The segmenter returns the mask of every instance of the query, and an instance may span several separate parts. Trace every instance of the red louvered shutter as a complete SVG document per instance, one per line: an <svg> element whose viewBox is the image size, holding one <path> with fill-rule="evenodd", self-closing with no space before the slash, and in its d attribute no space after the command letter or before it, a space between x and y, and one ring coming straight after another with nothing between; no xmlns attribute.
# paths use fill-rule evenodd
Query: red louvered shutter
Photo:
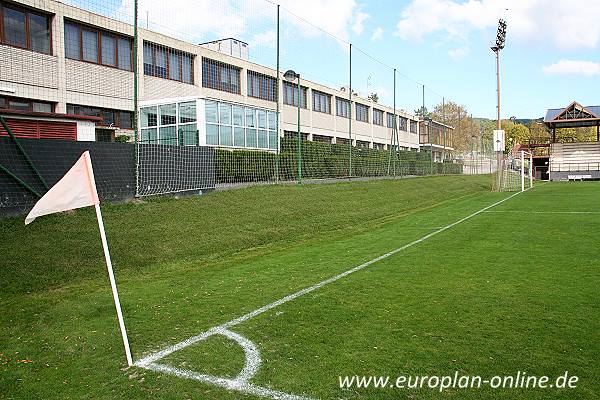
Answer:
<svg viewBox="0 0 600 400"><path fill-rule="evenodd" d="M37 121L33 120L17 119L6 119L7 124L10 128L12 132L16 137L21 138L39 138ZM4 129L2 125L0 125L0 136L8 136L8 133Z"/></svg>
<svg viewBox="0 0 600 400"><path fill-rule="evenodd" d="M39 138L46 139L76 140L77 134L77 124L73 122L65 122L43 121L38 121L39 127Z"/></svg>
<svg viewBox="0 0 600 400"><path fill-rule="evenodd" d="M16 138L35 138L69 140L76 140L77 136L77 124L73 122L42 121L23 119L6 119L7 123ZM0 124L0 136L8 136L7 133Z"/></svg>

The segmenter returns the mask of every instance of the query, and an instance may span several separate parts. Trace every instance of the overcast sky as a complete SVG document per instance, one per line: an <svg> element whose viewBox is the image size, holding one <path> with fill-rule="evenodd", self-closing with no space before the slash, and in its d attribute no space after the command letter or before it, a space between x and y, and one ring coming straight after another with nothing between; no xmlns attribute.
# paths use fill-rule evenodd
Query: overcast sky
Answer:
<svg viewBox="0 0 600 400"><path fill-rule="evenodd" d="M495 60L489 45L495 40L498 18L504 18L508 22L506 47L501 54L503 117L533 118L543 116L547 108L563 107L576 100L585 105L600 105L600 1L592 0L575 3L571 0L417 0L408 1L376 0L215 0L140 0L140 25L195 42L211 40L223 37L236 37L249 43L251 60L275 67L276 3L281 4L281 69L293 68L304 77L335 87L348 84L348 41L354 44L352 86L361 93L377 92L382 101L391 105L393 98L393 67L398 70L396 97L398 107L413 112L422 102L421 83L426 85L425 101L428 107L441 102L443 97L465 105L476 116L494 118L496 105L495 88ZM115 13L130 13L132 0L115 0Z"/></svg>

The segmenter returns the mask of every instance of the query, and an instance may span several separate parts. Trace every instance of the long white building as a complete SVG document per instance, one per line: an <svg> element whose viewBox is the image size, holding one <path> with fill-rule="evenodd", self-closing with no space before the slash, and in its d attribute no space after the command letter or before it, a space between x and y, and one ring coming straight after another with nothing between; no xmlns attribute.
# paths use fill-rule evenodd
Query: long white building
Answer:
<svg viewBox="0 0 600 400"><path fill-rule="evenodd" d="M276 70L248 61L249 44L233 39L200 44L193 44L139 27L138 44L138 88L140 107L140 137L143 142L276 150L278 138L297 132L297 106L300 101L302 135L309 140L347 144L351 117L353 146L384 149L390 145L394 118L394 109L355 95L350 103L347 90L329 87L302 79L299 97L297 86L283 79L283 72L277 80ZM25 0L0 3L0 108L33 113L54 113L102 117L96 125L95 140L112 140L117 135L132 134L134 101L133 44L133 29L132 25L53 0ZM395 109L401 149L419 150L419 118ZM277 131L276 109L280 109L280 125Z"/></svg>

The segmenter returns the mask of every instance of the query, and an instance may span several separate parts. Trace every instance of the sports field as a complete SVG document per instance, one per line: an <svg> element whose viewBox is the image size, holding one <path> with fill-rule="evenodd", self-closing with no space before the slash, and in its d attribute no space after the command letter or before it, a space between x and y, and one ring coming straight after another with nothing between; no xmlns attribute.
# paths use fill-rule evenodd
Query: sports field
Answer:
<svg viewBox="0 0 600 400"><path fill-rule="evenodd" d="M0 398L186 399L303 398L338 399L600 399L600 183L543 183L524 193L490 193L490 176L450 176L319 185L255 187L182 199L154 199L146 202L102 206L130 342L137 366L127 368L92 209L41 218L25 228L22 218L0 221L2 252L0 307ZM427 388L340 388L340 376L423 376L471 375L485 378L518 373L555 378L565 374L579 377L575 388Z"/></svg>

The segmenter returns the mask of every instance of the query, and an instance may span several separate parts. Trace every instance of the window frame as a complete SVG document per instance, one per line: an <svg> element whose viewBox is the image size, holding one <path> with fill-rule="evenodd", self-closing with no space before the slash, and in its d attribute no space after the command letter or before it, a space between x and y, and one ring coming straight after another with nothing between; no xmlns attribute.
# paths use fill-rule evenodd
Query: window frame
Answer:
<svg viewBox="0 0 600 400"><path fill-rule="evenodd" d="M397 128L397 124L398 114L391 113L387 112L386 115L387 115L386 119L387 124L387 128L391 128L392 129ZM392 118L392 122L390 125L390 116Z"/></svg>
<svg viewBox="0 0 600 400"><path fill-rule="evenodd" d="M33 103L39 103L49 105L51 106L51 111L48 113L54 113L55 111L56 103L51 102L49 101L18 97L10 96L0 96L0 98L4 100L5 108L0 108L0 109L5 110L17 110L15 109L9 108L10 101L19 101L24 103L28 103L28 110L21 110L24 112L37 112L33 110Z"/></svg>
<svg viewBox="0 0 600 400"><path fill-rule="evenodd" d="M283 81L283 104L293 107L298 107L298 104L294 104L294 100L298 95L298 84L291 82ZM300 97L298 101L300 105L300 108L308 110L308 87L300 85ZM288 96L286 88L291 88L291 101Z"/></svg>
<svg viewBox="0 0 600 400"><path fill-rule="evenodd" d="M336 96L336 116L344 118L350 118L351 107L351 103L350 100L342 98L338 96ZM342 114L340 110L340 104L344 104L347 106L343 108L346 110L346 115Z"/></svg>
<svg viewBox="0 0 600 400"><path fill-rule="evenodd" d="M143 58L142 62L144 75L192 85L194 85L194 55L181 50L176 49L144 40L143 45ZM157 51L160 50L164 51L165 59L165 75L157 74L156 69ZM179 79L171 78L171 72L172 56L176 56L178 61L178 71ZM190 78L189 82L184 79L184 60L189 60L189 66ZM151 53L151 62L147 63L145 57L146 49L149 49ZM150 65L150 73L147 72L146 68L146 64Z"/></svg>
<svg viewBox="0 0 600 400"><path fill-rule="evenodd" d="M373 113L372 111L373 117L372 115L373 124L379 126L384 126L384 116L385 112L382 110L378 110L380 109L373 108ZM381 118L378 118L379 122L376 119L376 115L377 115Z"/></svg>
<svg viewBox="0 0 600 400"><path fill-rule="evenodd" d="M78 59L67 56L66 52L67 42L66 34L64 37L65 53L65 58L71 60L78 61L110 68L118 69L124 71L133 72L133 39L128 36L91 25L81 23L81 22L65 18L63 26L63 31L66 31L66 24L77 27L79 39ZM83 34L84 30L95 33L97 42L97 60L96 62L84 59L84 41ZM115 46L114 47L115 54L114 55L115 64L113 65L103 63L102 46L103 48L102 37L104 35L111 37L114 41ZM119 45L120 39L124 39L128 41L130 45L129 69L121 68L120 66L119 51Z"/></svg>
<svg viewBox="0 0 600 400"><path fill-rule="evenodd" d="M409 121L410 127L410 133L414 134L418 134L417 123L417 121L411 120ZM414 126L414 131L413 129Z"/></svg>
<svg viewBox="0 0 600 400"><path fill-rule="evenodd" d="M93 109L98 111L98 115L103 121L95 123L99 126L109 126L112 124L104 123L104 113L113 113L114 122L111 126L126 130L133 130L134 115L132 111L126 110L114 109L91 106L69 103L67 103L67 115L95 116L83 113L68 112L71 107L77 107L82 108ZM131 122L130 127L123 127L121 122L122 118L122 113L129 113Z"/></svg>
<svg viewBox="0 0 600 400"><path fill-rule="evenodd" d="M312 89L313 99L313 111L331 115L331 103L332 95L327 93ZM325 111L322 110L322 107L317 108L317 104L319 105L326 104ZM325 104L322 99L327 99ZM317 97L319 99L317 102Z"/></svg>
<svg viewBox="0 0 600 400"><path fill-rule="evenodd" d="M206 57L202 57L202 87L226 92L229 93L241 95L241 72L242 68ZM220 76L221 78L221 68L226 69L230 88L228 89L221 84ZM237 91L233 90L230 90L233 86L231 77L233 72L237 74Z"/></svg>
<svg viewBox="0 0 600 400"><path fill-rule="evenodd" d="M401 116L399 116L399 120L398 129L405 132L408 132L409 128L408 127L408 123L409 119L405 117Z"/></svg>
<svg viewBox="0 0 600 400"><path fill-rule="evenodd" d="M276 111L263 107L246 105L238 103L210 98L206 100L216 106L216 109L210 111L216 113L216 121L210 120L206 115L206 104L204 109L205 114L204 118L206 146L234 149L242 149L256 151L277 151L279 144ZM231 144L224 144L221 140L221 128L231 129ZM208 144L208 134L209 126L215 127L216 131L216 143ZM244 142L242 146L238 145L236 139L236 130L243 130ZM222 122L222 106L228 107L229 121ZM241 124L236 123L236 109L241 112ZM262 140L266 140L266 147L260 147L261 135L267 135L262 137ZM261 121L264 123L261 127Z"/></svg>
<svg viewBox="0 0 600 400"><path fill-rule="evenodd" d="M368 123L369 121L369 106L356 102L355 103L355 117L356 121ZM364 112L364 117L360 115L363 110ZM361 109L361 112L359 112L359 109Z"/></svg>
<svg viewBox="0 0 600 400"><path fill-rule="evenodd" d="M19 4L0 1L0 45L4 45L47 55L54 55L53 36L53 32L52 28L54 19L54 14L40 10L35 9ZM25 14L25 47L7 43L6 42L6 37L4 21L4 8L6 7L21 12ZM47 53L37 50L31 48L30 14L32 14L46 18L48 33L49 48Z"/></svg>
<svg viewBox="0 0 600 400"><path fill-rule="evenodd" d="M250 70L247 70L247 96L273 102L277 102L278 96L277 83L277 79L269 75ZM253 94L254 84L252 78L258 78L258 96ZM262 85L264 84L271 87L271 93L263 94L265 88L267 87Z"/></svg>

